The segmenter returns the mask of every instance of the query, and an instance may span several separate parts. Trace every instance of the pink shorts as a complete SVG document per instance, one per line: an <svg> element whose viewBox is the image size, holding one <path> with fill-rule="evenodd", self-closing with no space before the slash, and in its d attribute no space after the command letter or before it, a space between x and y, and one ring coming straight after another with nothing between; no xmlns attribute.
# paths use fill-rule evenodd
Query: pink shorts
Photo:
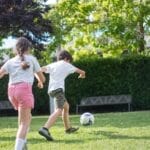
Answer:
<svg viewBox="0 0 150 150"><path fill-rule="evenodd" d="M22 82L22 83L13 84L8 86L8 93L9 99L12 104L14 107L14 109L18 110L18 107L25 108L34 108L34 97L32 91L32 85L29 83Z"/></svg>

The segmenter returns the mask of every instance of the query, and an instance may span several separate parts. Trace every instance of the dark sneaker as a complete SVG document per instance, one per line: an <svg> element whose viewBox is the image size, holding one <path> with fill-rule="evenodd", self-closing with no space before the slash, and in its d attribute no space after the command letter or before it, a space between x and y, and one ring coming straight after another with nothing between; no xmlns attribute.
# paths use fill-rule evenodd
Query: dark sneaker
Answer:
<svg viewBox="0 0 150 150"><path fill-rule="evenodd" d="M48 130L48 129L41 127L43 128L39 129L39 134L46 138L48 141L53 141L53 139L50 134Z"/></svg>
<svg viewBox="0 0 150 150"><path fill-rule="evenodd" d="M23 149L24 150L28 150L27 145L27 143L25 143Z"/></svg>
<svg viewBox="0 0 150 150"><path fill-rule="evenodd" d="M65 132L69 134L72 133L77 132L75 131L79 130L79 127L77 128L70 127L70 128L65 131Z"/></svg>

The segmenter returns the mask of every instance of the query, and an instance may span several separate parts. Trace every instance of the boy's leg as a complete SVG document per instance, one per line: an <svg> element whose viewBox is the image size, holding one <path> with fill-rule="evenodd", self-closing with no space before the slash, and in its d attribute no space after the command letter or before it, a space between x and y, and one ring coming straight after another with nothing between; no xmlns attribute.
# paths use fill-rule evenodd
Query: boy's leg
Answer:
<svg viewBox="0 0 150 150"><path fill-rule="evenodd" d="M59 116L63 113L62 112L64 104L65 99L64 94L62 89L57 89L52 92L51 93L51 94L53 97L54 98L56 107L55 111L51 114L48 120L45 124L44 127L48 129L53 125L58 117Z"/></svg>
<svg viewBox="0 0 150 150"><path fill-rule="evenodd" d="M50 115L50 118L49 116L48 120L43 127L39 130L39 134L43 136L49 141L53 141L53 139L50 134L48 129L53 126L58 117L62 114L62 109L58 108Z"/></svg>
<svg viewBox="0 0 150 150"><path fill-rule="evenodd" d="M26 142L26 136L28 131L29 125L30 127L31 117L31 108L19 108L18 113L18 120L19 124L16 138L15 150L22 150Z"/></svg>
<svg viewBox="0 0 150 150"><path fill-rule="evenodd" d="M62 114L62 109L58 108L50 115L51 116L47 119L49 120L45 123L44 127L48 129L53 126L58 117Z"/></svg>
<svg viewBox="0 0 150 150"><path fill-rule="evenodd" d="M63 97L63 93L62 89L57 89L53 91L52 91L50 95L51 96L55 99L56 105L57 108L55 110L49 117L47 121L43 127L41 129L40 127L39 134L43 136L47 139L47 140L52 141L53 139L50 134L48 129L52 127L56 121L57 119L62 113L64 102L63 104L64 99Z"/></svg>
<svg viewBox="0 0 150 150"><path fill-rule="evenodd" d="M65 101L64 106L64 108L62 114L62 118L64 125L66 134L67 133L71 133L75 132L80 128L75 128L71 127L71 125L69 117L69 105L67 101Z"/></svg>
<svg viewBox="0 0 150 150"><path fill-rule="evenodd" d="M65 130L69 129L71 127L70 123L69 114L69 105L67 101L65 101L63 110L62 115L62 119L64 124Z"/></svg>

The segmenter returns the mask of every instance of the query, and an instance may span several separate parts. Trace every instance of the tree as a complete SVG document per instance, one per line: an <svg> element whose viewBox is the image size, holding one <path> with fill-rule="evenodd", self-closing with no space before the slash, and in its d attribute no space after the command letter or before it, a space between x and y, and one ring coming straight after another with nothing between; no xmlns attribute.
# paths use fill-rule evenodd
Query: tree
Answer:
<svg viewBox="0 0 150 150"><path fill-rule="evenodd" d="M107 26L104 28L108 31L108 35L115 37L117 39L123 41L120 43L124 43L124 48L136 50L138 50L138 52L144 51L145 50L144 43L145 45L144 37L145 33L149 34L146 30L147 26L149 29L150 23L150 14L149 16L150 2L147 0L133 0L135 1L127 0L120 1L114 0L116 1L106 1L105 3L107 15L106 20L107 18Z"/></svg>
<svg viewBox="0 0 150 150"><path fill-rule="evenodd" d="M150 7L150 0L73 0L59 0L59 3L50 11L49 16L51 18L54 25L55 35L53 38L53 44L56 45L60 44L64 46L70 47L72 49L78 49L82 48L89 49L101 50L105 53L109 54L110 53L114 55L118 55L122 53L126 49L132 51L140 52L145 50L144 43L145 45L144 36L146 34L150 34L149 30L150 24L150 17L149 13Z"/></svg>
<svg viewBox="0 0 150 150"><path fill-rule="evenodd" d="M35 49L43 49L43 45L42 42L46 41L50 38L52 31L52 26L51 21L50 19L45 17L45 15L50 9L51 8L46 5L42 4L40 1L28 0L0 0L0 34L1 38L7 38L8 36L12 36L16 37L23 36L28 38L32 43Z"/></svg>

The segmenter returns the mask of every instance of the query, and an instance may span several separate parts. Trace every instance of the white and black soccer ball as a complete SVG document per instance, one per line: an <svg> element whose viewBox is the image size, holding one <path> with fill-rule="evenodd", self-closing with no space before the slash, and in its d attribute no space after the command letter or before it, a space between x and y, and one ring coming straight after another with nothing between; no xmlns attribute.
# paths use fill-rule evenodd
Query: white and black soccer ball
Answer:
<svg viewBox="0 0 150 150"><path fill-rule="evenodd" d="M85 125L90 125L94 124L94 115L88 112L84 113L83 113L80 118L80 121L81 125L87 126Z"/></svg>

